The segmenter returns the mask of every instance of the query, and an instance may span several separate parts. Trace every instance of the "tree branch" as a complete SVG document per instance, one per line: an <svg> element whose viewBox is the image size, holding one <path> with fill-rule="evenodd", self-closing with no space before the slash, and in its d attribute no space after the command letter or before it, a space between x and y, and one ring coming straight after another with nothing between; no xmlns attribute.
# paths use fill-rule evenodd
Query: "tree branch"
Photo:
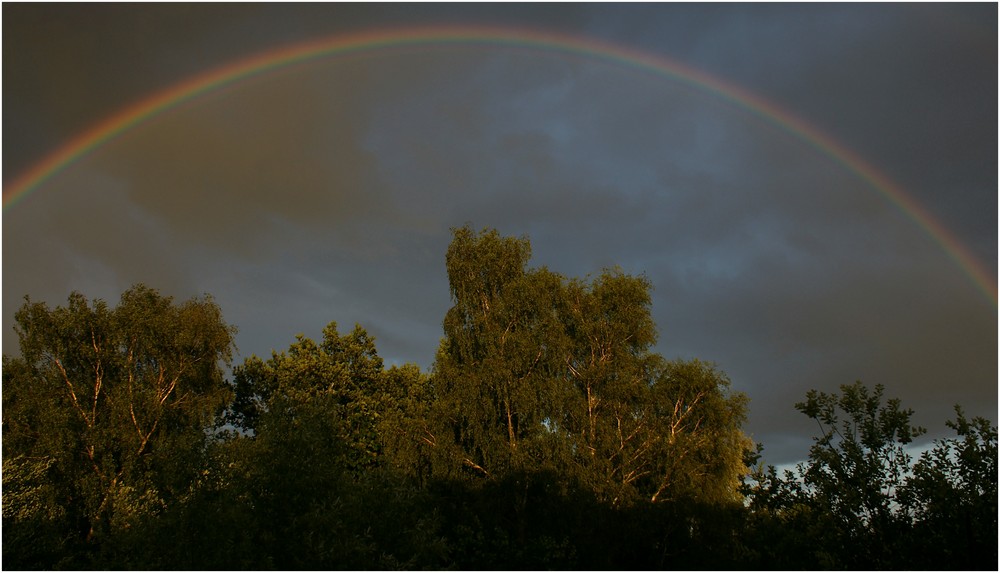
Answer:
<svg viewBox="0 0 1000 573"><path fill-rule="evenodd" d="M95 384L91 418L92 423L96 423L96 413L98 401L102 385L103 374L100 357L100 351L96 341L96 335L92 328L91 334L92 336L92 343L95 353L95 358L96 362L95 367Z"/></svg>
<svg viewBox="0 0 1000 573"><path fill-rule="evenodd" d="M488 471L484 469L484 468L473 462L467 458L463 459L463 461L465 464L474 469L481 472L487 478L491 477Z"/></svg>
<svg viewBox="0 0 1000 573"><path fill-rule="evenodd" d="M53 357L54 362L61 373L66 384L69 390L70 396L76 409L86 424L88 428L93 428L93 420L88 418L79 403L72 384L64 367L58 358Z"/></svg>

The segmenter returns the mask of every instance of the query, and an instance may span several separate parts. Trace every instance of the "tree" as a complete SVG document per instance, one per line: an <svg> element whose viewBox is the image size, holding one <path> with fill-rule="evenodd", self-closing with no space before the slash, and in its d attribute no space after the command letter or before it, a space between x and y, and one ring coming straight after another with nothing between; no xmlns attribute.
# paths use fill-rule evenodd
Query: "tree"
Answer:
<svg viewBox="0 0 1000 573"><path fill-rule="evenodd" d="M427 392L426 378L413 364L384 370L372 337L358 324L348 335L340 335L333 321L324 330L319 344L301 335L285 352L275 353L267 362L252 356L234 370L235 399L228 418L244 435L231 437L222 453L243 469L227 479L232 498L254 516L256 526L248 532L261 556L260 565L282 569L407 568L418 555L433 560L442 550L435 544L433 516L422 515L422 498L410 479L394 470L412 471L417 478L425 461L418 441L426 437L422 413Z"/></svg>
<svg viewBox="0 0 1000 573"><path fill-rule="evenodd" d="M435 361L433 380L437 400L436 411L444 424L439 431L446 440L437 440L448 459L474 476L485 478L498 477L525 467L534 456L553 397L552 386L558 382L553 375L553 368L560 358L561 333L558 318L553 316L554 298L558 296L561 278L544 270L528 272L525 266L530 257L530 244L527 239L503 238L494 230L487 230L477 236L471 229L465 227L454 231L454 238L447 251L446 262L453 305L444 319L444 335Z"/></svg>
<svg viewBox="0 0 1000 573"><path fill-rule="evenodd" d="M809 391L804 402L795 404L798 410L817 422L820 432L810 450L808 461L781 477L771 468L756 473L757 485L750 489L751 508L766 517L760 528L765 534L767 527L783 526L793 539L786 537L782 540L792 544L785 551L825 568L891 568L896 564L907 536L907 521L897 502L897 495L905 485L911 459L905 447L926 430L911 424L912 410L902 408L900 400L891 398L883 403L884 387L878 384L872 391L860 382L842 386L840 394ZM808 558L800 556L804 551L812 554Z"/></svg>
<svg viewBox="0 0 1000 573"><path fill-rule="evenodd" d="M938 440L931 449L922 453L900 491L899 502L913 517L913 538L920 541L912 543L906 555L912 559L906 566L918 568L993 570L997 563L997 427L981 416L968 420L962 409L955 405L956 419L945 424L957 433L957 438Z"/></svg>
<svg viewBox="0 0 1000 573"><path fill-rule="evenodd" d="M253 355L233 371L234 400L226 419L239 430L271 439L286 432L292 432L312 416L326 417L324 424L334 424L318 434L345 446L343 466L359 471L373 463L381 448L376 426L377 413L381 406L377 399L383 376L383 363L376 350L373 339L358 324L350 334L341 336L334 321L323 329L323 338L320 345L300 334L286 352L276 353L266 362Z"/></svg>
<svg viewBox="0 0 1000 573"><path fill-rule="evenodd" d="M746 417L746 396L728 391L729 382L722 373L702 362L667 362L650 350L658 335L650 313L651 285L645 277L628 276L617 269L606 270L592 280L567 279L545 268L527 269L531 248L527 238L506 238L490 228L477 234L467 227L456 229L445 259L453 303L444 320L444 333L432 374L441 434L454 439L436 441L469 476L496 480L517 472L550 470L587 486L600 500L618 504L681 498L731 502L738 499L739 476L744 473L743 454L750 444L740 429Z"/></svg>
<svg viewBox="0 0 1000 573"><path fill-rule="evenodd" d="M405 364L401 366L393 366L384 372L380 386L380 408L377 426L382 446L383 462L397 471L412 478L422 488L433 475L434 450L438 442L437 430L433 422L432 407L434 403L434 390L429 377L414 364Z"/></svg>
<svg viewBox="0 0 1000 573"><path fill-rule="evenodd" d="M576 280L568 286L569 312L565 320L570 351L565 358L567 376L575 392L563 424L574 438L574 461L601 497L614 503L687 499L713 503L738 501L740 476L746 472L742 457L751 444L742 431L748 400L744 394L731 392L728 378L711 365L697 360L666 360L649 350L656 340L656 331L650 312L650 284L642 277L626 276L616 269L602 273L589 285Z"/></svg>
<svg viewBox="0 0 1000 573"><path fill-rule="evenodd" d="M111 309L100 299L90 302L78 292L70 295L67 306L53 309L29 299L15 315L21 358L3 357L3 429L4 451L4 481L18 490L16 476L24 472L45 477L47 512L69 523L68 539L95 547L142 517L156 514L186 492L198 474L207 437L206 432L231 397L221 366L230 359L234 329L223 321L219 307L208 297L175 304L171 298L138 284L122 294L118 307ZM21 528L21 509L8 510L5 497L4 532Z"/></svg>
<svg viewBox="0 0 1000 573"><path fill-rule="evenodd" d="M796 408L818 423L822 433L810 450L810 462L804 476L806 484L851 528L862 527L876 530L890 519L893 512L892 499L904 480L911 458L904 447L926 431L909 423L914 411L901 408L900 399L890 399L883 405L884 386L876 385L873 392L858 381L856 384L841 386L841 395L810 391L805 402L796 404Z"/></svg>
<svg viewBox="0 0 1000 573"><path fill-rule="evenodd" d="M657 440L655 450L649 457L651 462L649 478L643 482L643 492L653 502L665 499L684 499L713 504L741 502L740 485L748 469L743 461L753 444L740 428L746 420L749 399L744 394L730 391L730 382L727 376L712 365L695 359L688 361L670 361L654 382L649 401L655 426L651 429Z"/></svg>
<svg viewBox="0 0 1000 573"><path fill-rule="evenodd" d="M651 285L644 277L632 277L613 269L604 272L590 284L579 280L570 282L565 289L564 321L568 344L563 360L566 379L572 392L568 407L560 418L560 425L571 439L574 463L601 499L618 503L632 497L637 481L648 475L650 458L656 441L653 418L656 414L650 406L651 387L662 365L662 358L649 351L658 336L650 313Z"/></svg>

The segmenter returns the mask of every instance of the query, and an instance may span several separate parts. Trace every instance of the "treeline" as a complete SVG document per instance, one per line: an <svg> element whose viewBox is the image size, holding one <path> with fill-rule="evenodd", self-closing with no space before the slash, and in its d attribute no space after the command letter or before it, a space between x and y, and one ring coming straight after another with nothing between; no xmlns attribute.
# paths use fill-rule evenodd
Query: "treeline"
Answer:
<svg viewBox="0 0 1000 573"><path fill-rule="evenodd" d="M457 228L445 258L453 305L443 320L444 334L429 374L412 364L385 368L371 337L359 326L343 335L332 322L318 342L300 336L286 351L232 365L233 331L210 296L179 303L139 284L123 294L117 307L73 293L64 308L27 300L16 315L21 357L3 357L3 562L6 569L865 569L994 569L997 565L997 427L956 410L956 438L942 440L914 461L903 447L924 431L911 425L912 411L857 382L834 394L810 392L797 408L821 428L806 462L783 476L759 463L762 450L742 432L749 401L709 362L665 359L651 350L656 342L648 280L612 269L591 280L568 279L544 268L529 268L529 240Z"/></svg>

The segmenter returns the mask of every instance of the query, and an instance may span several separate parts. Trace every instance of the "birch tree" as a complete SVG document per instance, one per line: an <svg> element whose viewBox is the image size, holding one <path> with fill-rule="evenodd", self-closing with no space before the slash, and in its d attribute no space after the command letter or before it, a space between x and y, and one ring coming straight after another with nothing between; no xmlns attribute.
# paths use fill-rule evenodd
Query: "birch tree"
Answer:
<svg viewBox="0 0 1000 573"><path fill-rule="evenodd" d="M3 359L4 465L29 463L47 468L45 474L57 492L52 498L75 529L66 535L94 544L143 515L155 514L185 492L199 470L198 458L207 438L207 431L232 395L223 380L222 366L230 359L234 329L223 321L219 307L208 297L178 303L140 284L126 291L115 309L99 299L89 301L80 293L71 294L67 306L50 309L46 304L27 300L15 317L21 357Z"/></svg>
<svg viewBox="0 0 1000 573"><path fill-rule="evenodd" d="M713 502L738 500L739 477L746 472L742 455L752 446L740 429L746 417L746 396L729 391L729 380L712 366L696 361L666 361L651 349L658 338L651 312L651 284L645 277L627 275L619 269L607 269L593 279L567 279L545 268L529 269L530 245L527 239L504 237L490 228L477 233L466 227L456 230L445 260L453 303L444 320L444 333L433 371L437 413L444 439L435 441L467 475L489 480L515 472L554 470L565 479L577 481L613 505L684 497Z"/></svg>

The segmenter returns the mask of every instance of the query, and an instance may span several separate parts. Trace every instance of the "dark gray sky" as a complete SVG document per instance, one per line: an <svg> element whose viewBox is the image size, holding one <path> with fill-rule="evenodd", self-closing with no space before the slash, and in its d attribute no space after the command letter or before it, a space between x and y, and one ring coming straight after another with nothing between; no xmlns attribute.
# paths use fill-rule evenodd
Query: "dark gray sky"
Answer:
<svg viewBox="0 0 1000 573"><path fill-rule="evenodd" d="M793 407L811 387L828 391L855 380L885 384L938 437L954 403L997 420L997 308L933 237L900 208L833 157L739 106L686 82L609 62L551 51L449 44L334 57L268 73L193 100L124 132L3 211L3 353L18 352L11 319L24 294L59 305L73 289L112 302L133 283L143 282L179 299L210 292L236 326L241 357L285 349L298 332L316 338L328 321L368 328L386 362L431 365L449 300L443 259L452 227L470 223L532 238L534 264L580 278L612 265L650 277L662 355L715 361L752 400L749 429L773 464L803 457L814 429ZM997 5L611 4L495 5L473 4L215 4L3 4L3 177L5 185L82 132L122 109L196 75L285 45L388 27L469 24L558 32L667 58L752 93L835 139L893 180L997 277Z"/></svg>

